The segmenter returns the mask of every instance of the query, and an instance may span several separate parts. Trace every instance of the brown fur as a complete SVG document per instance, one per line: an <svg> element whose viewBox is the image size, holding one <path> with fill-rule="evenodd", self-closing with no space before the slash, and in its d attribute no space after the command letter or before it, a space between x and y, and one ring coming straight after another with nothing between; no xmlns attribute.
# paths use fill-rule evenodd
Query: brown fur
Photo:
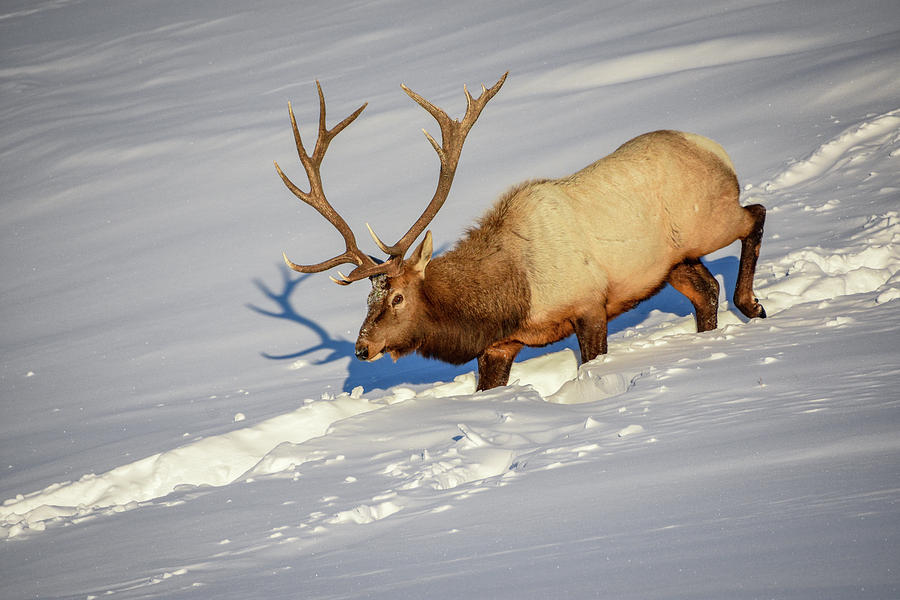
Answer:
<svg viewBox="0 0 900 600"><path fill-rule="evenodd" d="M420 351L423 355L458 364L474 359L489 345L510 335L520 328L527 316L530 303L530 293L526 277L518 257L511 255L502 245L502 232L509 227L510 202L508 196L503 198L481 219L479 227L470 229L464 239L459 242L456 248L430 262L425 272L424 297L427 315L437 334L431 337L431 343L423 344Z"/></svg>

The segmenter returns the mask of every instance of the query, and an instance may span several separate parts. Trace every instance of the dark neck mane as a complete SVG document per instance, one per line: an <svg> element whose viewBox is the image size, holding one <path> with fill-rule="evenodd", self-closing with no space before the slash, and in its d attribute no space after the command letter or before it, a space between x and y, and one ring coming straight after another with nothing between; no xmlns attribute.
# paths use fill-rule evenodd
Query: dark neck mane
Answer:
<svg viewBox="0 0 900 600"><path fill-rule="evenodd" d="M521 266L521 257L515 255L509 244L504 244L504 230L509 228L508 210L512 194L508 194L481 220L480 226L469 231L453 250L432 260L426 269L423 289L428 320L428 330L418 351L425 356L459 364L475 358L489 345L506 337L515 331L527 317L530 306L530 290L525 273Z"/></svg>

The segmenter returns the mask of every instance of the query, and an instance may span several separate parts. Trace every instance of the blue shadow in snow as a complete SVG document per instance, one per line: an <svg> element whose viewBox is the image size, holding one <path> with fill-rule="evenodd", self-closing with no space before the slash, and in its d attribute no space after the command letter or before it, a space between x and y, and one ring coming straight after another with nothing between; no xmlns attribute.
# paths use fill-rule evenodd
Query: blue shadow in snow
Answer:
<svg viewBox="0 0 900 600"><path fill-rule="evenodd" d="M283 264L280 267L281 278L280 289L276 289L257 279L254 283L261 293L274 304L275 309L267 309L251 304L246 306L258 314L292 322L318 336L318 343L288 354L260 353L266 358L279 361L295 360L312 355L319 355L311 364L325 364L341 360L348 360L348 374L341 390L349 393L355 386L362 386L367 390L379 388L383 389L402 384L421 384L439 381L451 381L458 375L476 369L474 361L465 365L456 366L424 358L418 355L410 355L401 359L395 366L388 357L375 362L362 362L355 357L355 342L338 337L334 337L314 320L298 312L292 303L291 298L297 288L313 274L302 274L298 276ZM361 306L358 318L360 326L365 315L365 306Z"/></svg>
<svg viewBox="0 0 900 600"><path fill-rule="evenodd" d="M692 304L686 297L666 283L659 292L637 304L634 308L618 316L609 323L608 336L642 324L654 310L679 316L693 316L694 312ZM725 284L722 288L726 297L731 298L736 282L739 261L736 257L728 256L712 261L703 261L711 273L719 279L719 275ZM576 357L580 357L580 350L574 335L546 347L532 348L524 348L517 357L517 362L552 352L568 348L574 352ZM731 310L743 320L747 320L745 316L730 306Z"/></svg>
<svg viewBox="0 0 900 600"><path fill-rule="evenodd" d="M404 357L396 364L389 364L386 359L370 363L357 360L355 356L355 341L334 337L314 320L297 312L290 299L294 292L312 274L296 275L285 266L280 264L281 282L278 290L257 279L253 282L259 290L276 308L268 310L249 303L247 307L261 315L293 322L318 336L318 343L291 353L278 355L262 352L263 357L276 361L293 360L315 354L322 355L311 364L325 364L340 360L348 361L348 374L342 390L348 392L357 386L363 386L366 390L383 389L402 384L424 384L439 381L450 381L459 374L477 370L476 361L457 366L415 355ZM659 292L610 322L609 335L643 323L653 310L681 316L693 315L693 308L687 298L666 284ZM713 261L704 263L714 276L722 276L727 297L732 295L736 281L738 262L737 257L724 257ZM555 343L541 348L524 348L516 358L520 361L568 348L578 356L580 352L574 335ZM359 318L360 325L364 316L364 307L360 308Z"/></svg>

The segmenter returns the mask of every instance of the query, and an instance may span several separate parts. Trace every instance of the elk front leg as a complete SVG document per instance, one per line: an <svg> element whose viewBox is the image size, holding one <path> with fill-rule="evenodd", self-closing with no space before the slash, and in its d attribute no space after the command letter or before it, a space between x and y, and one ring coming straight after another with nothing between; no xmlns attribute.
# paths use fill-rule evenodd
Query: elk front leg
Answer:
<svg viewBox="0 0 900 600"><path fill-rule="evenodd" d="M766 213L766 209L762 205L756 204L744 208L750 221L749 233L741 239L742 245L738 276L734 294L734 303L744 315L750 318L766 318L765 310L753 293L753 280L760 249Z"/></svg>
<svg viewBox="0 0 900 600"><path fill-rule="evenodd" d="M576 318L572 322L577 340L580 347L582 364L594 359L599 356L607 353L607 318L605 306L601 308L594 313Z"/></svg>
<svg viewBox="0 0 900 600"><path fill-rule="evenodd" d="M718 306L719 284L709 271L698 259L688 259L674 266L667 277L667 281L678 291L687 297L694 307L697 327L698 332L708 331L717 328L717 312Z"/></svg>
<svg viewBox="0 0 900 600"><path fill-rule="evenodd" d="M516 356L523 346L519 343L508 342L488 347L478 358L478 383L476 391L481 391L507 385L511 367Z"/></svg>

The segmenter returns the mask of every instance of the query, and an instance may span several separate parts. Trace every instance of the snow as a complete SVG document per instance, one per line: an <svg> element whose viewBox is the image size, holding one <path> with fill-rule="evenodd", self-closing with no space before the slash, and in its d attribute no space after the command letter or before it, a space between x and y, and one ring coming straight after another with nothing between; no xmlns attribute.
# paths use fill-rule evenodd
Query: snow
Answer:
<svg viewBox="0 0 900 600"><path fill-rule="evenodd" d="M900 598L900 168L900 10L895 2L577 2L341 3L125 2L47 1L6 3L0 12L0 286L3 326L0 342L0 598ZM705 260L723 287L717 330L697 335L689 302L669 288L612 322L608 355L578 367L574 340L522 353L507 387L475 393L474 364L455 367L414 357L364 364L353 357L354 336L365 312L366 283L337 287L324 275L300 276L282 268L280 252L310 263L340 252L340 236L281 186L271 160L300 182L286 109L290 99L306 138L315 133L317 77L323 84L331 125L368 100L369 107L332 145L322 171L326 192L363 241L365 221L387 239L402 234L433 190L438 162L418 130L436 126L398 87L402 82L457 115L464 111L463 85L491 84L508 69L510 77L469 135L449 203L432 225L437 251L445 250L504 189L522 179L571 173L636 134L661 127L697 131L722 143L738 167L745 203L761 202L769 210L755 288L770 318L748 321L730 308L739 247L728 247Z"/></svg>

